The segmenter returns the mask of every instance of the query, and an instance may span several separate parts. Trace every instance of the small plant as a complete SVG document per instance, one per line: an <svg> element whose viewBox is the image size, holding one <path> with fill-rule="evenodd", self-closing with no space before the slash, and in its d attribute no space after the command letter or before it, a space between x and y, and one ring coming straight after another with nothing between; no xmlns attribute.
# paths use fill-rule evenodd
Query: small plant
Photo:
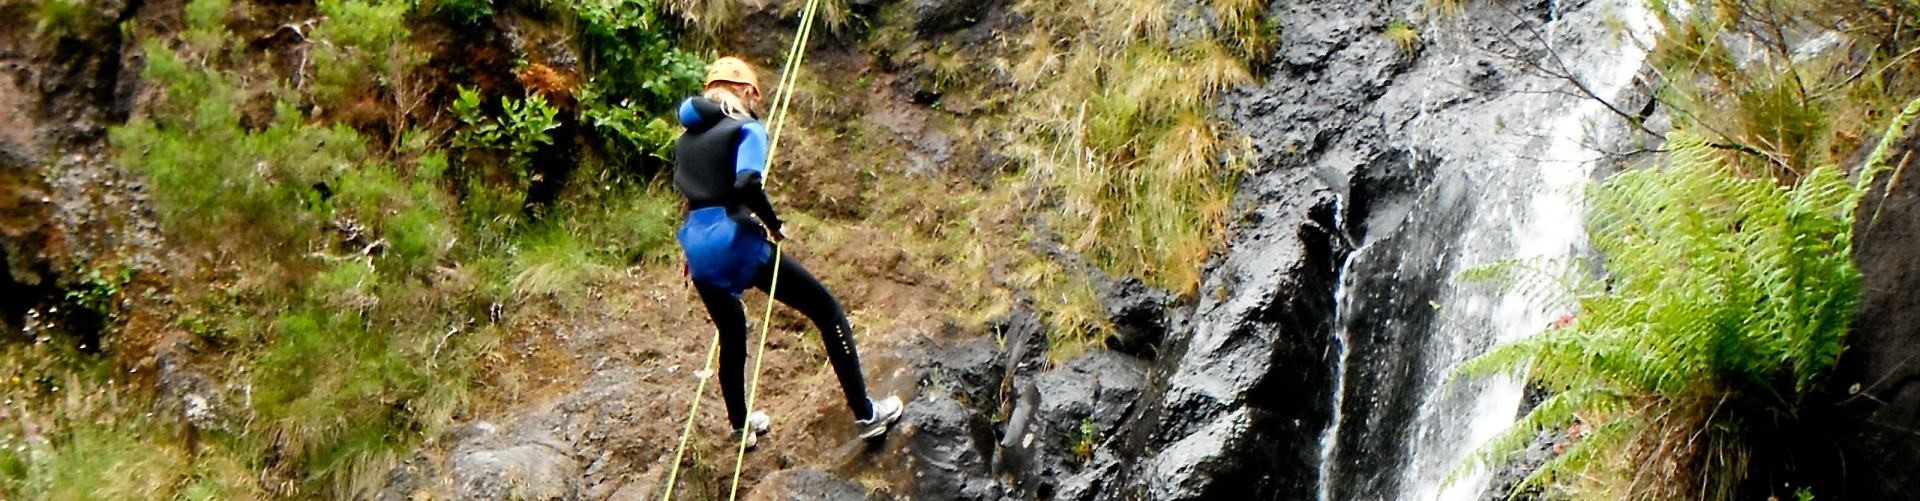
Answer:
<svg viewBox="0 0 1920 501"><path fill-rule="evenodd" d="M39 0L35 8L36 22L36 33L42 36L57 37L82 33L92 26L94 13L90 9L87 0Z"/></svg>
<svg viewBox="0 0 1920 501"><path fill-rule="evenodd" d="M1396 19L1388 24L1381 34L1396 45L1405 53L1410 54L1414 53L1422 35L1408 21Z"/></svg>
<svg viewBox="0 0 1920 501"><path fill-rule="evenodd" d="M1090 460L1098 441L1098 432L1096 424L1090 417L1082 420L1070 442L1070 449L1073 456L1083 461Z"/></svg>
<svg viewBox="0 0 1920 501"><path fill-rule="evenodd" d="M121 267L118 271L104 274L97 268L89 270L84 280L80 284L64 293L67 302L98 314L103 318L111 316L114 302L120 295L124 286L131 282L132 272L130 268Z"/></svg>
<svg viewBox="0 0 1920 501"><path fill-rule="evenodd" d="M502 115L497 119L486 115L482 109L482 100L477 90L461 85L451 110L462 125L454 134L453 141L457 148L473 151L499 151L508 155L507 164L523 172L531 155L542 146L553 144L548 132L558 127L557 109L548 104L545 98L536 94L518 100L502 97L499 102Z"/></svg>
<svg viewBox="0 0 1920 501"><path fill-rule="evenodd" d="M518 101L502 98L503 126L506 150L519 162L523 162L540 147L553 144L549 132L559 126L557 115L558 110L550 105L544 97L536 94Z"/></svg>

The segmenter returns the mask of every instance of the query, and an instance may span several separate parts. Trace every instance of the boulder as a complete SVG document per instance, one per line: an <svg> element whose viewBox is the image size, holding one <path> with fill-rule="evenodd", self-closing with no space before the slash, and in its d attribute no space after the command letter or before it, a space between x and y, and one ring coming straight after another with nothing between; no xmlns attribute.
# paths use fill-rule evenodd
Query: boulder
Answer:
<svg viewBox="0 0 1920 501"><path fill-rule="evenodd" d="M450 472L453 479L452 498L464 500L571 500L580 498L579 468L571 458L544 444L522 444L497 449L491 448L457 451L450 458Z"/></svg>
<svg viewBox="0 0 1920 501"><path fill-rule="evenodd" d="M991 477L988 465L992 440L991 428L985 416L961 405L953 399L934 396L924 396L908 403L897 428L906 436L908 469L913 479L912 497L922 499L983 500L999 499L1000 488Z"/></svg>
<svg viewBox="0 0 1920 501"><path fill-rule="evenodd" d="M866 489L854 482L814 469L795 469L775 472L762 479L759 483L745 498L749 501L864 501L870 499Z"/></svg>
<svg viewBox="0 0 1920 501"><path fill-rule="evenodd" d="M920 387L931 393L942 394L961 400L965 405L980 407L992 407L997 400L1005 369L1005 355L1000 351L994 339L983 336L943 346L934 346L927 348L920 366L926 368L921 373Z"/></svg>

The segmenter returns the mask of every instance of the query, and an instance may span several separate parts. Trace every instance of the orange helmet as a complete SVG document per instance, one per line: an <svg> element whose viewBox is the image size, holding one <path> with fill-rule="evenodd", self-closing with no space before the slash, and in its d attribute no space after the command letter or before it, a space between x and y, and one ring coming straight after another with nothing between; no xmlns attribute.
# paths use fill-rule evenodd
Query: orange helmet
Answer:
<svg viewBox="0 0 1920 501"><path fill-rule="evenodd" d="M749 85L758 90L757 75L750 65L740 58L730 56L719 59L710 64L704 82L704 86L710 86L715 82L731 82Z"/></svg>

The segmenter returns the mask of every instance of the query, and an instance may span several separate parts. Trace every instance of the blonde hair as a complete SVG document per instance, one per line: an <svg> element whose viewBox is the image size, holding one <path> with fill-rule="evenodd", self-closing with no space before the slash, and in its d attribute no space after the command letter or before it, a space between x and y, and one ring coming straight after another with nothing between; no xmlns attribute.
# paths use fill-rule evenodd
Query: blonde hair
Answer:
<svg viewBox="0 0 1920 501"><path fill-rule="evenodd" d="M729 82L715 82L706 89L704 97L718 104L726 115L737 120L753 120L756 116L755 109L760 99L757 88L748 85ZM751 96L742 96L741 88L749 91Z"/></svg>

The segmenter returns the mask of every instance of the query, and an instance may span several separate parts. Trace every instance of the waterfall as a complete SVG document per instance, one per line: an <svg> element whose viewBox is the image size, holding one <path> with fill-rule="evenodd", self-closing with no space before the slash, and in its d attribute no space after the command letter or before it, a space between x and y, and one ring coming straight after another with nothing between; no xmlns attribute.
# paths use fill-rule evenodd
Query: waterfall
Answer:
<svg viewBox="0 0 1920 501"><path fill-rule="evenodd" d="M1592 126L1610 115L1602 102L1575 96L1566 80L1537 74L1514 87L1562 92L1503 92L1483 103L1422 113L1406 125L1396 147L1410 152L1404 166L1386 165L1375 168L1429 169L1434 174L1403 213L1373 214L1341 226L1364 225L1365 235L1345 265L1336 299L1335 343L1338 348L1332 424L1321 438L1320 500L1471 500L1483 497L1490 474L1481 470L1444 482L1469 455L1516 420L1525 389L1518 377L1450 380L1455 367L1494 346L1537 333L1568 308L1553 303L1550 291L1454 283L1453 275L1475 266L1512 260L1537 263L1578 258L1585 247L1583 193L1602 157L1588 145ZM1554 12L1539 33L1569 72L1595 94L1613 100L1631 86L1647 55L1641 42L1654 24L1641 0L1596 0L1568 13Z"/></svg>

